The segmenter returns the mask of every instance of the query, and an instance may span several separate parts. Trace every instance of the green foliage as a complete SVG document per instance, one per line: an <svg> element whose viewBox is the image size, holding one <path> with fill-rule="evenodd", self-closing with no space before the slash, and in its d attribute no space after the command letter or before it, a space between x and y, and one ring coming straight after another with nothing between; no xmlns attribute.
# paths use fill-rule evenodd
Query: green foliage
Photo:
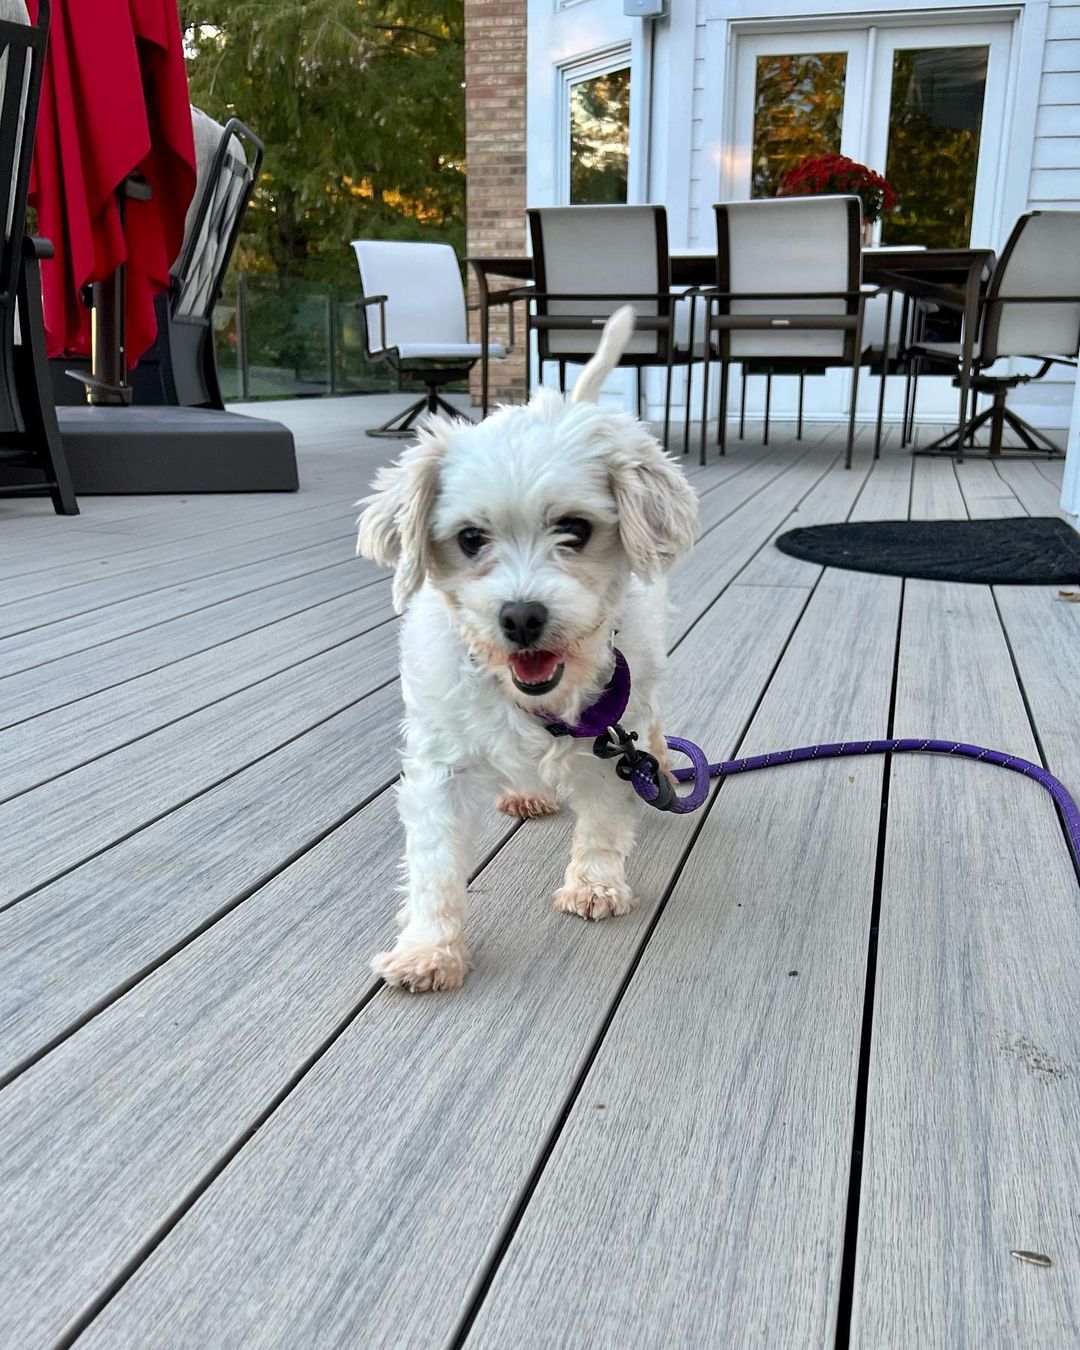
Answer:
<svg viewBox="0 0 1080 1350"><path fill-rule="evenodd" d="M808 158L840 151L847 54L840 52L792 56L778 55L761 56L757 58L751 194L752 198L775 197L784 176Z"/></svg>
<svg viewBox="0 0 1080 1350"><path fill-rule="evenodd" d="M266 158L240 243L239 262L245 271L355 285L356 271L348 241L357 237L441 239L463 249L465 212L463 0L282 0L181 0L192 102L219 120L238 115L266 143Z"/></svg>
<svg viewBox="0 0 1080 1350"><path fill-rule="evenodd" d="M570 201L575 204L619 204L627 202L629 147L630 67L624 67L575 84L571 93L570 158Z"/></svg>
<svg viewBox="0 0 1080 1350"><path fill-rule="evenodd" d="M882 241L894 244L917 243L932 247L967 247L969 243L978 160L987 57L987 48L953 48L944 52L915 50L896 52L891 97L889 143L886 176L896 185L901 197L901 208L887 221ZM934 99L935 84L946 84L945 97ZM947 85L943 75L953 77Z"/></svg>

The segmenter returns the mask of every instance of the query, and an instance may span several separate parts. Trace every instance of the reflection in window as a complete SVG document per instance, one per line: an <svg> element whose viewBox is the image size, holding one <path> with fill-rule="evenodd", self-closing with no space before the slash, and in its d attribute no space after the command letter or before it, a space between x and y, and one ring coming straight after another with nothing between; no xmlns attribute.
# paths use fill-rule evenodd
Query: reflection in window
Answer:
<svg viewBox="0 0 1080 1350"><path fill-rule="evenodd" d="M751 191L752 198L774 197L784 174L809 157L840 151L847 57L845 52L796 55L770 55L757 57Z"/></svg>
<svg viewBox="0 0 1080 1350"><path fill-rule="evenodd" d="M900 209L884 221L882 240L891 244L916 243L934 247L965 247L969 246L989 48L984 46L895 51L893 66L886 178L893 184L900 198Z"/></svg>
<svg viewBox="0 0 1080 1350"><path fill-rule="evenodd" d="M630 68L624 67L570 85L570 204L626 203L628 191Z"/></svg>

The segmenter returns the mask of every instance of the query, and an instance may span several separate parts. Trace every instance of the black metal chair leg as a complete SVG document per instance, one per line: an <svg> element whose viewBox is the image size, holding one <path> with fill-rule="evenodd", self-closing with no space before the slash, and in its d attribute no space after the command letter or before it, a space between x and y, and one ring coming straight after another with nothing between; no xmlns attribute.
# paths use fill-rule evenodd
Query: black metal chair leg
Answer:
<svg viewBox="0 0 1080 1350"><path fill-rule="evenodd" d="M803 429L804 395L805 387L805 373L800 372L798 379L798 396L797 419L796 439L801 441Z"/></svg>
<svg viewBox="0 0 1080 1350"><path fill-rule="evenodd" d="M719 455L726 455L726 427L730 364L721 360L720 367L719 420Z"/></svg>
<svg viewBox="0 0 1080 1350"><path fill-rule="evenodd" d="M738 436L740 440L744 439L746 399L746 393L748 376L747 367L744 365L740 367L740 401L739 424Z"/></svg>
<svg viewBox="0 0 1080 1350"><path fill-rule="evenodd" d="M39 241L29 238L25 242L24 258L17 288L16 301L24 351L20 355L23 360L28 382L33 385L32 395L21 401L29 445L45 472L50 496L57 514L74 515L80 514L57 421L47 358L41 304L40 265L36 251ZM51 246L47 256L52 256Z"/></svg>
<svg viewBox="0 0 1080 1350"><path fill-rule="evenodd" d="M565 395L566 391L566 364L565 360L558 361L559 385L560 393Z"/></svg>
<svg viewBox="0 0 1080 1350"><path fill-rule="evenodd" d="M666 374L665 399L663 429L663 446L666 452L668 448L668 444L670 428L670 417L673 375L673 368L669 358Z"/></svg>
<svg viewBox="0 0 1080 1350"><path fill-rule="evenodd" d="M771 403L772 371L770 367L766 374L766 386L764 415L763 438L762 444L767 446L769 439L770 415Z"/></svg>

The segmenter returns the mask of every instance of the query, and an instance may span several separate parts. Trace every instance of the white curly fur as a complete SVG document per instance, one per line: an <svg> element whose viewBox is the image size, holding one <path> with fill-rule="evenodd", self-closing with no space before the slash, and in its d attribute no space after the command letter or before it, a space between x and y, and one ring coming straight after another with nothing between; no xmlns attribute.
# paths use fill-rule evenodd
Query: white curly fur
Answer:
<svg viewBox="0 0 1080 1350"><path fill-rule="evenodd" d="M406 831L406 897L397 944L373 962L379 975L412 990L457 988L471 965L463 931L475 812L500 794L540 800L567 795L577 816L572 855L555 907L593 919L626 912L634 902L623 873L636 825L636 799L583 741L552 738L535 712L540 708L571 722L595 699L610 676L615 632L634 676L626 724L654 737L661 722L658 701L665 649L666 592L662 574L694 541L697 500L680 471L638 420L592 402L632 331L632 311L615 314L570 400L541 390L526 407L503 407L479 425L436 418L392 467L380 471L359 521L358 551L395 570L394 601L405 613L401 635L401 674L406 713L403 773L397 800ZM549 611L544 647L560 654L564 673L558 687L542 697L519 690L510 675L509 646L498 621L504 601L537 600ZM572 548L555 523L569 516L588 521L593 531L584 549ZM467 526L483 530L487 542L477 557L465 556L458 537Z"/></svg>

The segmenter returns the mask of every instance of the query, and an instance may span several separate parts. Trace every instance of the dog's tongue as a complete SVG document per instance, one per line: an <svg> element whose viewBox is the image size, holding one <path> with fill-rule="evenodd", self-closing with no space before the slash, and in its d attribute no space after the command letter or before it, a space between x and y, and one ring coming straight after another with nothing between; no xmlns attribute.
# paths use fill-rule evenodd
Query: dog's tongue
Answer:
<svg viewBox="0 0 1080 1350"><path fill-rule="evenodd" d="M508 659L510 667L519 681L529 684L539 684L551 679L559 665L560 659L558 653L544 651L528 650L513 653Z"/></svg>

